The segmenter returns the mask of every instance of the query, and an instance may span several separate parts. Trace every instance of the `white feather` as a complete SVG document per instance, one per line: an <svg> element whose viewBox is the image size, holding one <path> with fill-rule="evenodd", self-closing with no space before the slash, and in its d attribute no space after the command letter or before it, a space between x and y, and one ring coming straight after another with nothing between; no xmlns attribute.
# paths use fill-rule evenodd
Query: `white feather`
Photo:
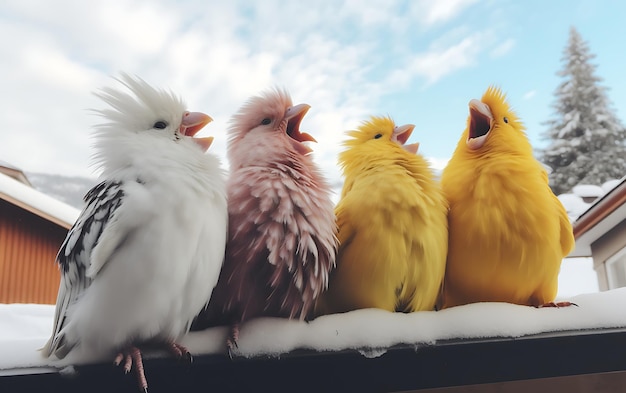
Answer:
<svg viewBox="0 0 626 393"><path fill-rule="evenodd" d="M66 239L57 257L63 272L58 298L53 335L43 351L48 356L63 357L77 345L89 353L114 354L125 346L153 340L174 341L187 332L193 319L207 303L216 284L223 261L228 223L224 174L219 161L214 155L204 153L190 138L176 134L185 110L183 102L171 93L152 88L140 79L122 75L120 80L134 95L107 88L98 95L114 109L96 111L108 120L97 128L95 143L95 159L102 171L100 182L86 197L87 205ZM166 129L153 128L156 121L165 121L168 125Z"/></svg>

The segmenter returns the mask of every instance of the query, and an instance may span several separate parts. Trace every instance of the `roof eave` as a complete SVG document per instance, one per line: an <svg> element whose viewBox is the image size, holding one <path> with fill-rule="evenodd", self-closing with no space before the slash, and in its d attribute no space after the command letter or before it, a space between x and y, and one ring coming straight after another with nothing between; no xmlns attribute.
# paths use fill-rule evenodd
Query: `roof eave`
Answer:
<svg viewBox="0 0 626 393"><path fill-rule="evenodd" d="M591 256L591 244L611 229L626 217L626 177L624 177L619 185L597 200L593 205L574 221L573 225L573 231L576 242L576 246L573 252L568 257Z"/></svg>
<svg viewBox="0 0 626 393"><path fill-rule="evenodd" d="M3 173L0 173L0 199L5 201L47 220L66 229L70 229L80 214L79 210L65 203L43 193Z"/></svg>
<svg viewBox="0 0 626 393"><path fill-rule="evenodd" d="M71 223L49 214L30 205L8 195L4 193L0 193L0 199L4 200L12 204L25 210L49 221L68 230L72 227L73 223Z"/></svg>

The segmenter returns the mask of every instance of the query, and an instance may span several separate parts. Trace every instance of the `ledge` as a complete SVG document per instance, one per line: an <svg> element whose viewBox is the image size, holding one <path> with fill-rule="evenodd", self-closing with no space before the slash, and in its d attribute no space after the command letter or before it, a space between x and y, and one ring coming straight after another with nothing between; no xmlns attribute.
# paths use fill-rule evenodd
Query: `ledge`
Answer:
<svg viewBox="0 0 626 393"><path fill-rule="evenodd" d="M355 350L332 352L294 351L279 358L265 357L229 359L221 355L196 356L192 364L182 364L166 358L145 359L145 367L151 393L192 391L197 392L251 391L294 392L381 392L404 391L560 377L626 371L626 329L600 329L594 330L547 333L513 339L451 340L416 348L411 346L394 346L378 357L368 358ZM78 365L74 375L64 375L50 368L5 370L0 374L0 392L138 392L133 375L124 375L121 369L108 364Z"/></svg>

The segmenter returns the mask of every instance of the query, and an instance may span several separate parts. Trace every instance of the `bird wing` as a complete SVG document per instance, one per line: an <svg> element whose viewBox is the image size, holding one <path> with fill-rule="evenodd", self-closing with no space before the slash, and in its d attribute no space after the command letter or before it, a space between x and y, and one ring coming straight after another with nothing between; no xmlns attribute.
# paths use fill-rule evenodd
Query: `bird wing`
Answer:
<svg viewBox="0 0 626 393"><path fill-rule="evenodd" d="M570 253L574 247L575 243L572 226L566 210L562 203L549 187L549 179L547 171L545 169L541 168L542 179L552 197L558 213L560 229L560 243L562 252L564 257Z"/></svg>
<svg viewBox="0 0 626 393"><path fill-rule="evenodd" d="M304 179L296 180L289 175L275 171L253 169L233 175L246 180L239 182L231 182L229 192L229 239L226 248L226 258L217 287L211 299L212 304L223 303L223 313L234 312L241 321L260 315L307 319L312 309L315 299L327 284L329 271L334 264L335 249L334 222L327 220L333 218L332 211L320 208L321 204L311 202L323 200L323 196Z"/></svg>
<svg viewBox="0 0 626 393"><path fill-rule="evenodd" d="M345 208L345 203L341 203L343 204L339 204L335 210L338 233L337 232L338 243L340 247L346 247L352 242L355 233L355 229L352 224L352 220L348 216L348 214Z"/></svg>
<svg viewBox="0 0 626 393"><path fill-rule="evenodd" d="M64 336L61 332L66 323L68 309L90 285L97 272L102 268L114 250L118 248L128 232L111 231L111 224L118 220L120 214L115 214L124 201L124 195L123 184L119 182L106 181L97 185L89 191L85 197L86 206L73 226L61 246L56 258L61 270L61 280L57 300L52 336L44 349L48 357L53 353L62 358L72 349L66 345ZM101 250L99 254L101 259L92 258L97 245Z"/></svg>
<svg viewBox="0 0 626 393"><path fill-rule="evenodd" d="M561 248L563 253L563 257L567 256L571 252L574 247L575 241L572 226L566 210L559 199L553 194L554 201L557 206L559 218L560 228L560 240Z"/></svg>

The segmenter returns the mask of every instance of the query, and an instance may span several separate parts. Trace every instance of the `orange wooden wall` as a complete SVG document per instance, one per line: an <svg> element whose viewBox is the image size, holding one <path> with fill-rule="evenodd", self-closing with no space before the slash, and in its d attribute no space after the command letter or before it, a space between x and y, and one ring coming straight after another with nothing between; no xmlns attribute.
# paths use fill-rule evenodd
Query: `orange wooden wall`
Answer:
<svg viewBox="0 0 626 393"><path fill-rule="evenodd" d="M6 201L0 199L0 303L28 303L55 304L60 277L60 273L55 260L56 254L67 233L66 229Z"/></svg>

